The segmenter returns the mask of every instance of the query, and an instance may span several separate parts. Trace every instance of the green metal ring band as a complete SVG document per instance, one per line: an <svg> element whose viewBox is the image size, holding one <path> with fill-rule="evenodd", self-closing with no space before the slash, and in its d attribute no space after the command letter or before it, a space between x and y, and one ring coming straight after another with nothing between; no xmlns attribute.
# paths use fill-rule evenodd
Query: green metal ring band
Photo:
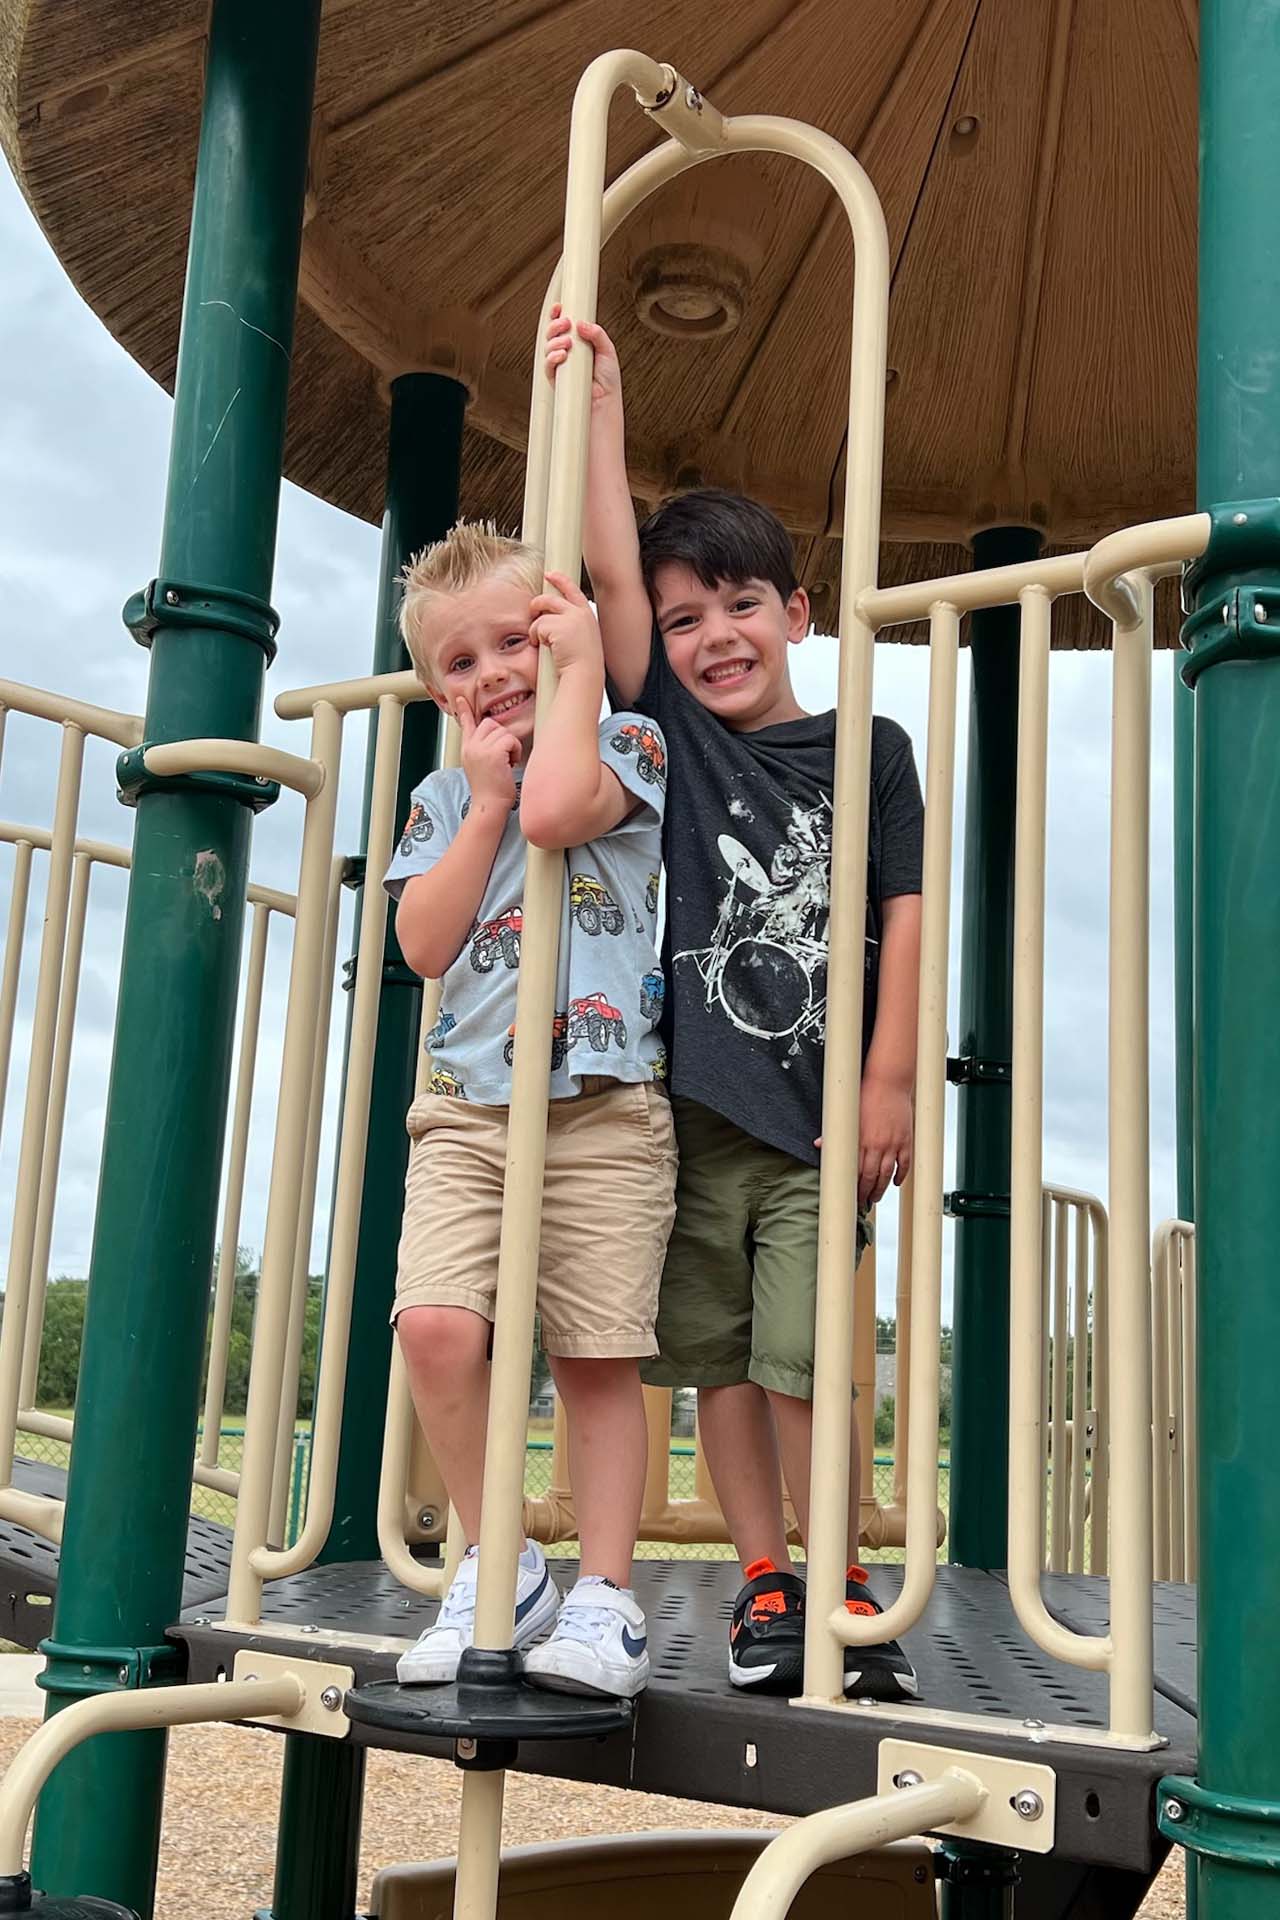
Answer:
<svg viewBox="0 0 1280 1920"><path fill-rule="evenodd" d="M1158 1824L1162 1835L1196 1855L1268 1871L1280 1870L1280 1803L1230 1796L1209 1791L1193 1779L1168 1776L1158 1786Z"/></svg>
<svg viewBox="0 0 1280 1920"><path fill-rule="evenodd" d="M267 601L243 591L158 577L126 601L122 615L124 623L139 644L150 648L155 632L163 628L202 628L237 635L261 647L269 667L275 658L280 617Z"/></svg>
<svg viewBox="0 0 1280 1920"><path fill-rule="evenodd" d="M280 785L274 781L232 772L217 771L165 776L155 775L145 768L144 757L151 743L145 743L121 754L116 763L117 794L123 805L135 806L140 795L151 793L202 794L217 798L232 799L259 814L279 799Z"/></svg>
<svg viewBox="0 0 1280 1920"><path fill-rule="evenodd" d="M179 1648L170 1644L142 1647L81 1645L45 1639L37 1649L46 1656L47 1666L36 1678L36 1684L46 1691L63 1696L83 1697L123 1690L173 1684L183 1677L186 1662Z"/></svg>
<svg viewBox="0 0 1280 1920"><path fill-rule="evenodd" d="M1190 655L1181 668L1183 681L1191 687L1206 668L1225 661L1268 658L1280 653L1280 589L1263 581L1280 571L1280 496L1256 500L1228 502L1209 508L1210 533L1204 554L1185 568L1182 575L1183 643Z"/></svg>
<svg viewBox="0 0 1280 1920"><path fill-rule="evenodd" d="M1192 687L1202 672L1219 662L1269 658L1280 655L1280 586L1244 583L1218 593L1184 620L1181 639L1190 652L1180 671L1185 684Z"/></svg>
<svg viewBox="0 0 1280 1920"><path fill-rule="evenodd" d="M944 1195L943 1210L947 1216L958 1219L980 1218L984 1217L1008 1219L1010 1215L1010 1197L1006 1194L960 1190L955 1190Z"/></svg>

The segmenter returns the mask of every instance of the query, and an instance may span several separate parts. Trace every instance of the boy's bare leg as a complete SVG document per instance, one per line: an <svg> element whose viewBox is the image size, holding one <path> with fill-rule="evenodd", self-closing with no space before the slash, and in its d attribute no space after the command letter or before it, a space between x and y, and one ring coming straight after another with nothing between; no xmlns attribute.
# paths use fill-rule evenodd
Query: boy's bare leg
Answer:
<svg viewBox="0 0 1280 1920"><path fill-rule="evenodd" d="M581 1546L581 1574L604 1576L620 1588L629 1588L643 1496L646 1465L647 1433L638 1364L634 1358L596 1359L549 1356L551 1371L566 1411L570 1476Z"/></svg>
<svg viewBox="0 0 1280 1920"><path fill-rule="evenodd" d="M417 1415L469 1544L479 1540L490 1370L488 1361L489 1321L467 1308L451 1306L405 1308L397 1317L396 1328Z"/></svg>
<svg viewBox="0 0 1280 1920"><path fill-rule="evenodd" d="M745 1569L760 1559L769 1559L778 1570L788 1570L790 1563L785 1531L777 1433L766 1392L751 1382L738 1385L698 1389L699 1433L712 1480L745 1576Z"/></svg>
<svg viewBox="0 0 1280 1920"><path fill-rule="evenodd" d="M809 1531L809 1501L812 1433L812 1402L772 1391L767 1396L775 1424L786 1484L795 1508L800 1532L807 1545ZM850 1475L848 1521L847 1565L857 1565L859 1560L860 1506L860 1436L851 1400Z"/></svg>

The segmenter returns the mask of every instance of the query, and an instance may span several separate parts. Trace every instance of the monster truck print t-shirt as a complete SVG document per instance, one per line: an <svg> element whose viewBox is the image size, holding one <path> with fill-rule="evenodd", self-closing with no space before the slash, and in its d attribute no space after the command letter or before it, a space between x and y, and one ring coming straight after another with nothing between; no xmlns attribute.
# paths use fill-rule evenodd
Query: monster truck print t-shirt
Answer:
<svg viewBox="0 0 1280 1920"><path fill-rule="evenodd" d="M833 710L750 732L732 732L697 702L672 673L656 634L649 672L635 706L661 725L671 752L671 780L665 821L666 909L663 955L669 989L662 1029L670 1050L670 1089L727 1117L744 1131L808 1164L817 1165L821 1110L835 729ZM897 723L877 716L873 719L863 1041L864 1058L875 1020L882 900L921 891L923 805L909 737Z"/></svg>
<svg viewBox="0 0 1280 1920"><path fill-rule="evenodd" d="M667 777L665 744L659 730L637 714L619 713L600 722L600 757L640 805L627 819L597 841L566 851L556 1010L552 1039L552 1097L571 1096L583 1076L602 1075L633 1084L665 1076L665 1056L658 1030L664 983L655 948L662 823ZM476 922L445 978L439 1019L428 1039L433 1068L430 1090L489 1105L509 1104L527 845L519 829L518 807L513 809L496 855ZM466 774L456 769L433 772L411 795L411 810L383 884L396 901L408 880L429 870L449 846L470 805Z"/></svg>

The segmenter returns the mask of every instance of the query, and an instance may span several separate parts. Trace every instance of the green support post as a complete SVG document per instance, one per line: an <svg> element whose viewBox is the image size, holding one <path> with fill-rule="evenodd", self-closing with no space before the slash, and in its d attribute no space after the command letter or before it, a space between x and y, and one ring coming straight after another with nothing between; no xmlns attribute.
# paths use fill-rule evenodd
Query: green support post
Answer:
<svg viewBox="0 0 1280 1920"><path fill-rule="evenodd" d="M953 1563L984 1568L1002 1568L1007 1562L1010 1118L1011 1112L1013 872L1020 617L1015 607L975 612L970 621L971 695L966 796L959 1044L948 1073L958 1083L957 1190L947 1201L956 1220L952 1366L951 1488L949 1552ZM975 569L1034 560L1041 546L1038 532L1009 526L977 533L972 544Z"/></svg>
<svg viewBox="0 0 1280 1920"><path fill-rule="evenodd" d="M163 1636L180 1611L200 1373L209 1296L237 991L251 819L248 791L237 781L150 782L134 778L137 811L114 1051L53 1637L44 1679L50 1714L84 1694L174 1679L177 1659ZM215 0L212 12L158 584L131 609L130 623L151 645L146 741L206 736L257 738L265 665L273 646L271 589L320 0ZM59 1894L95 1893L150 1915L166 1761L163 1735L143 1734L96 1739L64 1760L41 1798L33 1865L35 1883Z"/></svg>
<svg viewBox="0 0 1280 1920"><path fill-rule="evenodd" d="M389 916L386 932L334 1519L321 1561L331 1563L378 1557L376 1516L391 1338L389 1327L408 1154L405 1115L413 1096L421 1009L421 982L406 966ZM447 377L421 372L392 381L385 509L372 673L400 671L410 665L398 628L399 572L411 553L443 535L456 520L466 389ZM274 1920L351 1920L359 1842L364 1750L291 1735L287 1741L273 1908ZM409 792L439 760L441 716L433 703L421 702L406 708L396 818L407 817ZM360 861L367 846L376 732L370 720ZM382 882L357 867L356 928L360 917L360 884ZM331 1819L334 1802L351 1810L349 1818Z"/></svg>
<svg viewBox="0 0 1280 1920"><path fill-rule="evenodd" d="M1280 248L1277 244L1275 183L1280 166L1280 0L1204 0L1200 12L1201 127L1197 500L1211 513L1210 545L1187 582L1193 610L1184 629L1195 709L1194 1012L1195 1186L1199 1284L1199 1474L1198 1781L1165 1783L1162 1831L1186 1846L1201 1920L1258 1920L1275 1912L1280 1871L1280 1668L1275 1656L1276 1593L1280 1575L1280 1502L1275 1495L1275 1380L1258 1356L1280 1352L1280 1290L1275 1283L1280 1221L1280 782Z"/></svg>

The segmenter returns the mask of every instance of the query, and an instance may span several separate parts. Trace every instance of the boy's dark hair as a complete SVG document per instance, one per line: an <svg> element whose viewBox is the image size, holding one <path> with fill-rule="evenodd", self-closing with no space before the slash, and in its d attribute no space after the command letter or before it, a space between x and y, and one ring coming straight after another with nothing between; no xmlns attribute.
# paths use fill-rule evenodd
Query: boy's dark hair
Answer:
<svg viewBox="0 0 1280 1920"><path fill-rule="evenodd" d="M797 587L792 539L773 511L746 496L719 489L700 489L677 496L661 504L639 528L640 555L645 585L651 593L657 568L670 562L686 565L706 588L713 589L722 582L739 584L755 578L773 584L785 604Z"/></svg>

